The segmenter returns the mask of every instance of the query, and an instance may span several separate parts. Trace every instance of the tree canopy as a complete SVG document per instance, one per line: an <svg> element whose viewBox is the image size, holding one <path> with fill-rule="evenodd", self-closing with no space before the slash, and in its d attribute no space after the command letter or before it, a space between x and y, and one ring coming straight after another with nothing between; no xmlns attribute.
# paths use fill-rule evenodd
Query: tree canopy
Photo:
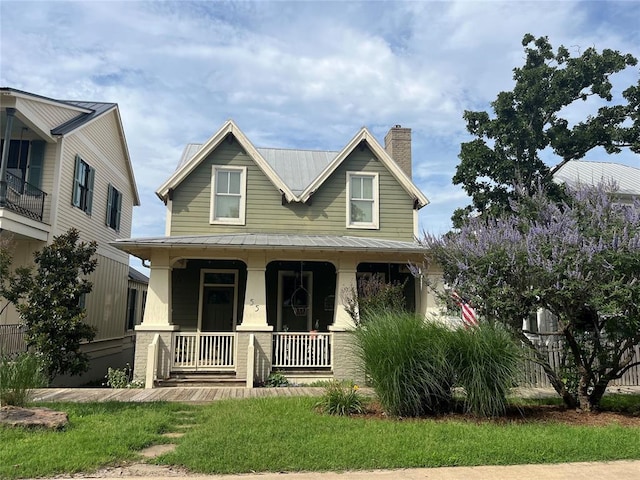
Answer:
<svg viewBox="0 0 640 480"><path fill-rule="evenodd" d="M82 301L85 295L91 292L93 284L85 277L95 270L97 262L93 257L98 245L94 242L80 242L78 230L72 228L67 232L54 238L53 242L34 254L35 269L24 267L17 268L13 273L9 271L10 254L7 245L0 245L0 272L3 280L0 284L0 294L15 306L26 329L26 337L27 345L35 350L44 363L49 380L53 380L57 375L68 373L72 375L84 373L88 367L88 356L80 350L81 342L90 341L95 337L95 329L84 321L86 314Z"/></svg>
<svg viewBox="0 0 640 480"><path fill-rule="evenodd" d="M513 212L470 219L460 230L441 237L426 236L424 242L430 255L443 269L445 282L470 301L484 320L510 326L531 350L536 361L542 365L552 384L568 406L590 410L597 407L608 384L639 363L633 357L635 348L640 342L640 199L630 204L621 204L612 186L601 185L596 188L583 186L573 190L568 188L566 201L559 203L548 197L542 187L529 196L523 194L511 207ZM523 321L538 308L545 308L559 319L557 331L547 332L562 339L566 357L563 371L553 369L539 343L534 343L523 329Z"/></svg>
<svg viewBox="0 0 640 480"><path fill-rule="evenodd" d="M453 184L460 184L472 200L472 205L455 211L452 220L458 228L470 214L496 213L510 210L510 204L516 183L530 193L542 184L550 197L560 201L563 197L562 188L552 183L552 175L556 169L568 161L582 158L588 152L596 147L603 147L607 153L618 153L624 148L640 153L640 81L623 91L623 103L614 104L610 76L638 63L634 56L607 49L599 52L594 48L588 48L578 56L572 57L570 51L562 45L555 52L547 38L526 34L522 42L526 57L524 66L513 69L514 87L512 91L500 92L492 105L493 115L485 111L465 111L466 129L476 138L461 145L460 160L453 178ZM599 107L595 113L576 123L571 122L567 114L567 108L591 98L597 96ZM558 164L551 170L539 156L546 148L558 157Z"/></svg>

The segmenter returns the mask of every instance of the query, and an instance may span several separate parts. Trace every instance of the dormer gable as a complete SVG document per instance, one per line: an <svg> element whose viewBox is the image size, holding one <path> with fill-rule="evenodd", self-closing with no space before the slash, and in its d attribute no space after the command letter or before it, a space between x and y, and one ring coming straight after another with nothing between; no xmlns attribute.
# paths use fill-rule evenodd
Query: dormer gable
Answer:
<svg viewBox="0 0 640 480"><path fill-rule="evenodd" d="M237 141L240 146L260 169L277 189L281 192L285 200L289 202L297 200L296 196L282 180L279 176L232 120L228 120L213 136L196 151L191 158L182 162L172 176L156 190L156 195L166 203L169 197L170 191L174 189L192 173L220 144L231 136Z"/></svg>

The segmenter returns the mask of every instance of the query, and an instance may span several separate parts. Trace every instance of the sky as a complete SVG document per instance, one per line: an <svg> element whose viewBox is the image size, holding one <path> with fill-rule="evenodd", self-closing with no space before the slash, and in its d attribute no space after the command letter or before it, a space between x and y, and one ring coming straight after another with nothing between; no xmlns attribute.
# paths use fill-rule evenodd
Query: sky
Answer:
<svg viewBox="0 0 640 480"><path fill-rule="evenodd" d="M592 46L599 50L609 48L640 57L640 1L604 2L530 2L464 1L362 2L298 1L228 2L55 1L41 2L0 0L0 86L14 88L57 99L118 102L142 205L134 209L132 237L164 236L165 207L154 192L173 172L187 143L204 143L227 119L233 119L256 147L340 150L365 125L383 145L386 132L395 124L413 129L413 180L431 202L420 211L420 229L437 235L449 231L452 211L470 202L461 188L452 184L461 143L470 140L463 118L464 110L488 110L499 92L513 88L512 70L525 62L521 41L525 33L548 37L553 46L565 45L575 55ZM639 156L627 152L612 157L594 150L585 159L614 161L640 167ZM635 67L613 77L616 99L624 88L638 81L639 69ZM591 105L581 105L566 114L575 121L594 111ZM551 167L560 161L547 153L544 158Z"/></svg>

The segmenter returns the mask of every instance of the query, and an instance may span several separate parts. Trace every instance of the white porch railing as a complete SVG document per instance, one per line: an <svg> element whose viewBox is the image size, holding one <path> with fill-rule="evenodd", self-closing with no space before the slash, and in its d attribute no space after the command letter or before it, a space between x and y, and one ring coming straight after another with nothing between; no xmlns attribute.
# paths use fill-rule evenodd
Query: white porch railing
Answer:
<svg viewBox="0 0 640 480"><path fill-rule="evenodd" d="M273 362L272 367L277 368L282 368L291 367L296 368L319 367L332 367L331 343L332 335L329 333L273 333Z"/></svg>
<svg viewBox="0 0 640 480"><path fill-rule="evenodd" d="M235 369L236 347L236 333L218 333L176 332L173 337L173 345L172 349L173 355L172 370L231 370Z"/></svg>

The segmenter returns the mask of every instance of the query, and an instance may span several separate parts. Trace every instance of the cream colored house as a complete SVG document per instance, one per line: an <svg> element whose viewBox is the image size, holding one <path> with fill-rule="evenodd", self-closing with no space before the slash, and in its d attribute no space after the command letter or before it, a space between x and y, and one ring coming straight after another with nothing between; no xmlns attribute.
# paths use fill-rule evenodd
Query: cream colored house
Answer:
<svg viewBox="0 0 640 480"><path fill-rule="evenodd" d="M413 277L406 265L410 262L422 263L424 252L415 240L418 234L418 211L429 202L411 180L411 130L397 126L390 130L383 148L366 128L361 129L340 151L317 151L256 148L232 120L227 122L204 144L187 146L176 170L156 192L167 208L166 237L117 240L113 245L150 263L150 282L144 318L137 330L135 376L150 386L171 376L223 373L250 386L263 381L272 370L282 371L291 378L356 378L348 332L354 326L344 307L344 293L362 276L377 275L389 282L406 281L405 294L409 307L423 314L438 307L423 283Z"/></svg>
<svg viewBox="0 0 640 480"><path fill-rule="evenodd" d="M14 265L32 264L33 253L73 226L79 230L83 241L97 240L98 267L91 277L94 289L86 298L87 322L98 328L96 339L84 347L92 357L91 370L85 376L62 378L57 381L68 385L79 384L103 377L108 367L119 367L133 360L134 331L128 331L126 315L129 255L109 244L117 239L131 237L132 208L140 203L118 107L116 103L61 101L10 88L0 88L1 123L0 208L0 235L12 238L15 246ZM7 307L0 318L0 324L9 325L20 323L15 310Z"/></svg>

